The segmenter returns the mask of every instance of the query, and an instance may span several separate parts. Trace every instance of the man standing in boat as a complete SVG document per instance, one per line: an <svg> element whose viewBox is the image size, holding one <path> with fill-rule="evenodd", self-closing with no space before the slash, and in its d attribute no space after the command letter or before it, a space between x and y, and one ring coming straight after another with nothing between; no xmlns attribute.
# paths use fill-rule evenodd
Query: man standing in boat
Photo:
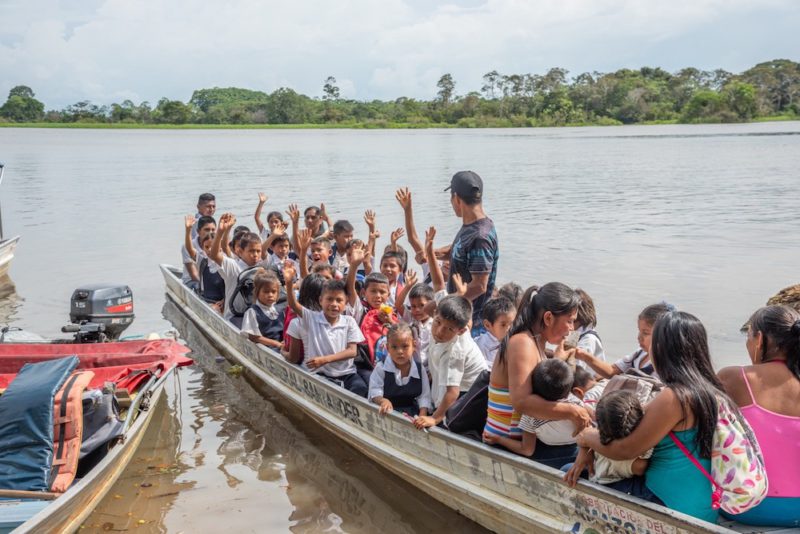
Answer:
<svg viewBox="0 0 800 534"><path fill-rule="evenodd" d="M471 301L473 309L472 316L472 337L478 336L485 331L482 322L482 312L485 302L490 299L495 285L499 250L498 238L493 221L486 215L482 207L483 183L479 175L472 171L461 171L452 176L449 188L444 189L451 192L451 204L456 215L462 219L462 226L450 247L442 250L444 254L449 254L450 264L447 291L452 294L456 289L453 280L454 274L459 274L467 287L464 297Z"/></svg>

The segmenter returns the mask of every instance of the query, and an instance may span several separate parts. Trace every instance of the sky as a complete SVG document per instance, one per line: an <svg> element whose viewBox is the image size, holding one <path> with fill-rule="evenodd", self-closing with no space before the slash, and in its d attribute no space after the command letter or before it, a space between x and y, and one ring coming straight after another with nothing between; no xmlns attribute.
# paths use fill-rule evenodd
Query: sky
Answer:
<svg viewBox="0 0 800 534"><path fill-rule="evenodd" d="M270 92L283 86L311 96L321 96L325 77L335 75L343 97L357 99L434 98L438 77L449 72L455 80L457 95L480 90L483 74L496 69L502 74L544 73L551 67L565 67L572 77L585 72L657 66L672 72L688 66L709 70L721 68L738 73L758 63L779 58L800 61L800 0L453 0L448 2L427 0L0 0L0 103L12 86L28 85L48 109L59 109L84 99L100 105L129 100L154 104L162 97L188 101L195 88L240 87Z"/></svg>

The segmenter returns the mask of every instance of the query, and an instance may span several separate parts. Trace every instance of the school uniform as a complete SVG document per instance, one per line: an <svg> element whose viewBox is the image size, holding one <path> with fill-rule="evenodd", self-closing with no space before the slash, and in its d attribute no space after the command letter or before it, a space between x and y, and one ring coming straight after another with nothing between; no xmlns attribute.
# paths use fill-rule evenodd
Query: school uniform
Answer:
<svg viewBox="0 0 800 534"><path fill-rule="evenodd" d="M591 327L582 327L576 331L579 335L577 347L602 361L607 361L607 359L600 339L596 332ZM580 361L577 361L577 365L583 368L593 376L597 375L586 362Z"/></svg>
<svg viewBox="0 0 800 534"><path fill-rule="evenodd" d="M454 337L451 341L444 343L438 343L433 341L428 350L428 363L432 378L431 395L435 406L439 406L446 393L448 387L457 386L462 394L467 392L478 377L484 371L489 371L485 359L469 333L465 333Z"/></svg>
<svg viewBox="0 0 800 534"><path fill-rule="evenodd" d="M432 409L430 386L425 373L420 363L412 360L409 374L403 377L389 356L384 361L379 363L370 376L368 398L373 399L377 397L384 397L392 402L394 410L401 411L410 415L418 415L421 408L426 408L430 413Z"/></svg>
<svg viewBox="0 0 800 534"><path fill-rule="evenodd" d="M230 301L237 288L238 278L241 272L251 267L239 258L233 259L223 254L223 260L221 265L210 259L210 262L216 266L225 283L225 293L224 312L223 316L226 320L230 320L233 316L230 306Z"/></svg>
<svg viewBox="0 0 800 534"><path fill-rule="evenodd" d="M635 369L652 376L658 378L657 374L651 360L649 359L645 362L647 356L647 352L641 349L639 349L631 354L614 362L613 365L620 370L623 374L632 369Z"/></svg>
<svg viewBox="0 0 800 534"><path fill-rule="evenodd" d="M262 336L277 341L283 341L283 330L285 318L284 313L277 310L274 305L267 307L257 301L246 312L243 318L241 330L242 334L248 334L258 336Z"/></svg>
<svg viewBox="0 0 800 534"><path fill-rule="evenodd" d="M329 363L313 370L308 369L307 363L317 357L334 354L346 349L348 344L364 342L364 337L357 323L352 317L342 314L334 325L330 324L322 311L314 311L303 307L303 316L294 318L291 322L287 331L287 335L302 340L304 348L304 360L302 366L313 373L321 375L335 382L340 383L347 389L362 396L367 396L367 386L357 373L353 358Z"/></svg>
<svg viewBox="0 0 800 534"><path fill-rule="evenodd" d="M501 343L491 332L487 331L474 338L477 347L478 346L487 362L488 366L491 367L498 351Z"/></svg>
<svg viewBox="0 0 800 534"><path fill-rule="evenodd" d="M183 270L181 280L183 284L190 285L193 281L188 269L187 264L192 264L197 265L199 262L199 257L197 262L193 259L184 244L181 247L181 253ZM197 241L195 233L192 238L192 244L195 250L198 255L203 249Z"/></svg>

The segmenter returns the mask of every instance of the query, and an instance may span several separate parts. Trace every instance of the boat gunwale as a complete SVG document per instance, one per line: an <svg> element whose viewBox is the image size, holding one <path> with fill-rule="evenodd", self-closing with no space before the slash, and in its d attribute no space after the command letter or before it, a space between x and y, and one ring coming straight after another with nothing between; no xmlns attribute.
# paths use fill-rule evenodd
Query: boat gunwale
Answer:
<svg viewBox="0 0 800 534"><path fill-rule="evenodd" d="M676 531L734 532L721 525L709 523L674 510L582 480L577 487L567 490L575 493L574 499L579 499L584 495L596 498L626 509ZM222 348L251 370L262 373L285 389L291 387L231 344L227 337L238 338L241 332L217 314L219 324L225 325L227 332L219 332L191 309L194 305L208 313L214 312L209 306L180 282L174 267L162 264L160 268L165 278L167 294L178 306L186 305L181 311L200 328L207 337L210 333L230 348ZM456 446L483 457L559 485L564 485L560 471L519 456L438 428L431 428L430 432L435 439L442 440L448 446ZM379 408L367 400L331 383L288 362L278 353L260 345L256 347L257 353L267 355L272 362L292 369L312 381L316 387L326 390L330 396L344 398L348 401L377 414ZM359 430L356 426L345 421L341 424L325 422L333 417L310 409L306 404L317 407L321 404L313 399L298 398L279 391L282 397L305 410L306 414L336 434L331 428L344 427ZM546 513L531 505L476 482L462 478L463 483L496 495L501 499L522 507L541 515ZM392 413L386 416L406 425L411 424L398 414ZM352 442L358 438L339 435L338 437L357 449L362 450ZM364 430L372 437L388 445L380 436ZM439 467L420 459L420 461L439 469ZM178 295L172 287L181 288ZM272 389L280 389L269 384ZM384 463L372 457L378 463Z"/></svg>

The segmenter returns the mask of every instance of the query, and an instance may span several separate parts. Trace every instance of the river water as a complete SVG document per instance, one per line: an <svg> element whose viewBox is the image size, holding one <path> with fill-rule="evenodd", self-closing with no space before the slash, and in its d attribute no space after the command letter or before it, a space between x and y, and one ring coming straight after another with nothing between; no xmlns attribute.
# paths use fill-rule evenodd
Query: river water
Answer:
<svg viewBox="0 0 800 534"><path fill-rule="evenodd" d="M171 387L164 414L125 477L85 525L89 531L128 528L141 532L216 532L223 523L236 531L412 531L475 527L357 455L278 402L227 373L199 333L182 324L180 314L166 307L158 263L178 263L184 213L193 213L198 193L215 192L219 214L228 210L250 226L259 190L270 195L266 210L325 202L333 218L347 218L364 235L363 210L376 209L383 236L402 223L402 212L392 196L396 187L409 186L413 190L418 228L436 225L441 246L451 239L461 223L453 216L445 188L455 170L473 169L485 179L485 209L497 225L501 248L498 282L515 281L524 286L556 280L584 288L595 299L600 337L612 358L628 353L636 346L636 315L645 305L665 299L699 316L707 326L716 366L745 362L746 354L739 326L778 289L798 282L800 212L797 208L800 161L800 122L739 125L661 126L501 130L352 131L346 130L92 130L0 129L0 160L7 164L0 195L4 235L22 235L8 279L0 283L0 321L53 337L67 320L72 289L91 282L129 283L134 293L136 317L132 332L161 331L176 323L201 365L181 371Z"/></svg>

